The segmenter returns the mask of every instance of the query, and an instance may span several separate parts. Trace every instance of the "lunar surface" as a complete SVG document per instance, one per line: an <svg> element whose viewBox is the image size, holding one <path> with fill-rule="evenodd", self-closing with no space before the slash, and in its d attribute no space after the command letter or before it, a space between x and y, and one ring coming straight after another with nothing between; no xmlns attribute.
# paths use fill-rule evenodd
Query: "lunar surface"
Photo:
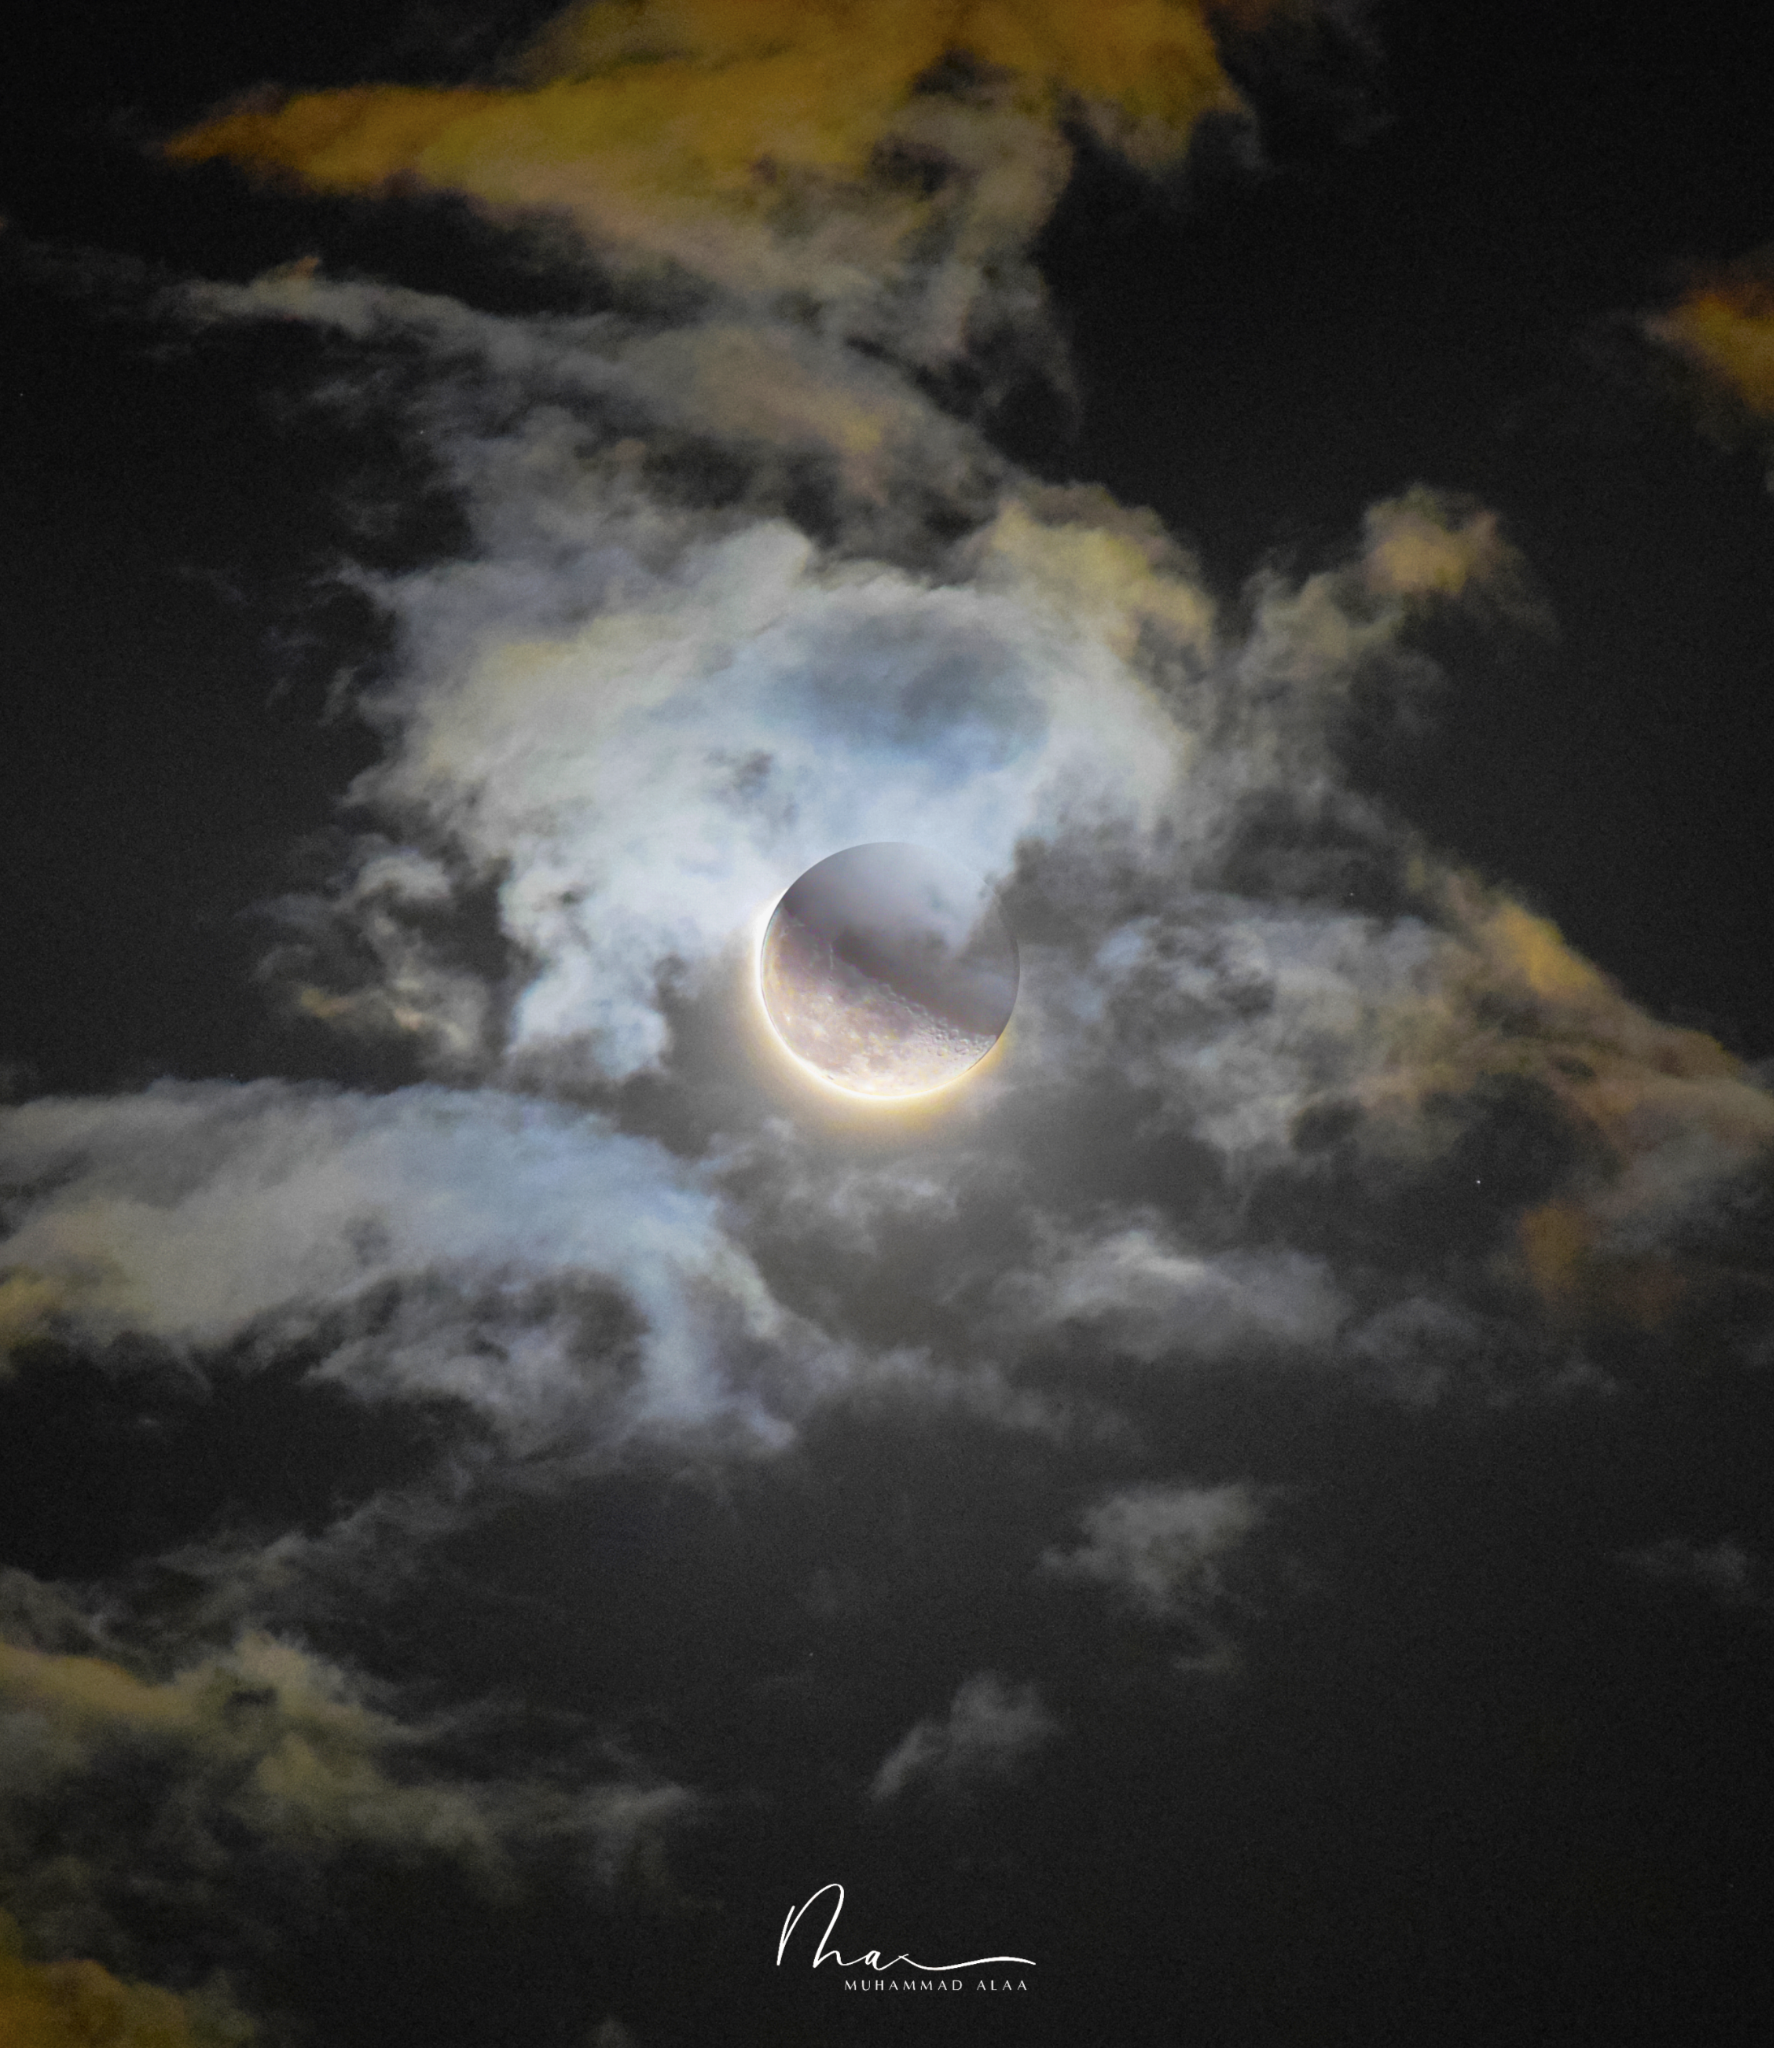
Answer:
<svg viewBox="0 0 1774 2048"><path fill-rule="evenodd" d="M865 1097L892 1098L926 1093L959 1079L991 1050L1008 1023L1018 988L1016 945L989 886L943 855L911 844L884 842L856 846L831 856L804 873L780 900L766 929L758 965L766 1015L789 1050L833 1085Z"/></svg>

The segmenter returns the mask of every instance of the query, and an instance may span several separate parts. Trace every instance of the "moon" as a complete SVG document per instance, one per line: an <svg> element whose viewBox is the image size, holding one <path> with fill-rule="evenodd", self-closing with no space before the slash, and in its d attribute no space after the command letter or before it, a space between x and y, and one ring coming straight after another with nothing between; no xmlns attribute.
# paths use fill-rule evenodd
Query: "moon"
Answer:
<svg viewBox="0 0 1774 2048"><path fill-rule="evenodd" d="M766 928L758 958L758 983L766 1016L788 1051L826 1082L851 1094L883 1100L921 1095L951 1085L980 1062L1001 1037L1015 1003L1019 974L1017 947L990 885L942 853L904 842L873 842L835 853L806 871L779 900Z"/></svg>

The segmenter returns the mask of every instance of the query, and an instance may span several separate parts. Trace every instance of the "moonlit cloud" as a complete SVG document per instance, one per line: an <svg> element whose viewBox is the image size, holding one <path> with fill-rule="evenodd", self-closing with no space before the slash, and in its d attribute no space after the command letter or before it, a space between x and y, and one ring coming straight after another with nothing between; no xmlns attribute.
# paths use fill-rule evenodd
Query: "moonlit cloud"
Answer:
<svg viewBox="0 0 1774 2048"><path fill-rule="evenodd" d="M80 2048L97 2039L124 2048L245 2048L259 2037L255 2026L234 2004L221 1984L184 1998L153 1984L121 1980L93 1961L30 1962L21 1951L16 1921L0 1910L0 2028L11 2048Z"/></svg>
<svg viewBox="0 0 1774 2048"><path fill-rule="evenodd" d="M1191 0L1108 0L1085 15L1065 0L953 5L917 0L859 10L832 0L640 0L640 4L571 8L533 48L518 86L444 90L369 87L297 96L274 109L227 112L173 140L170 154L186 162L224 156L334 192L381 191L397 180L468 195L507 217L564 216L598 258L620 274L657 285L677 277L751 304L796 295L835 333L887 343L903 358L939 365L1039 312L1039 289L1026 265L1025 247L1063 188L1072 158L1063 123L1075 119L1149 169L1176 161L1203 116L1239 117L1244 107L1222 68L1204 7Z"/></svg>
<svg viewBox="0 0 1774 2048"><path fill-rule="evenodd" d="M602 1433L730 1420L743 1431L771 1426L715 1361L783 1335L783 1318L745 1257L722 1232L713 1195L654 1144L612 1131L597 1118L507 1097L425 1089L372 1098L262 1084L161 1085L131 1099L35 1102L7 1112L0 1140L13 1207L6 1259L29 1279L14 1308L39 1333L102 1347L129 1333L189 1355L245 1342L267 1353L318 1339L322 1371L367 1396L454 1397L525 1441L573 1429L595 1415Z"/></svg>
<svg viewBox="0 0 1774 2048"><path fill-rule="evenodd" d="M1695 282L1671 308L1644 317L1641 328L1648 338L1684 361L1714 390L1760 422L1774 421L1774 259L1766 248Z"/></svg>
<svg viewBox="0 0 1774 2048"><path fill-rule="evenodd" d="M1408 1425L1436 1404L1579 1398L1649 1365L1631 1342L1715 1322L1732 1358L1766 1345L1765 1205L1774 1092L1708 1035L1660 1023L1507 888L1465 870L1369 790L1351 736L1374 710L1410 717L1440 689L1425 623L1542 633L1549 613L1498 514L1403 478L1331 560L1297 576L1264 569L1235 604L1154 515L1022 473L977 424L1018 381L1066 381L1029 252L1065 186L1081 132L1135 172L1172 176L1206 125L1249 125L1212 31L1300 8L1070 0L613 0L570 10L506 78L458 88L359 86L223 110L168 145L174 164L222 159L322 194L449 193L552 255L586 310L512 315L299 261L250 282L159 288L153 314L185 337L290 322L328 343L314 402L409 429L468 536L456 556L399 572L340 571L391 628L388 669L354 701L381 752L346 793L348 845L328 879L276 902L266 990L350 1048L393 1048L422 1081L385 1091L216 1080L0 1108L0 1355L33 1387L89 1369L129 1397L154 1368L209 1390L235 1379L451 1419L422 1477L372 1475L303 1518L247 1498L69 1586L0 1579L0 1877L34 1940L131 1969L142 1911L263 1941L289 1896L350 1857L434 1860L492 1892L534 1882L538 1856L605 1894L639 1870L666 1897L667 1844L720 1799L661 1754L690 1722L839 1696L783 1599L755 1668L682 1706L676 1650L656 1669L643 1485L718 1532L669 1555L722 1561L755 1521L820 1573L834 1627L941 1556L965 1656L923 1676L835 1780L876 1807L969 1801L1060 1743L1062 1681L983 1637L995 1611L1084 1612L1186 1669L1225 1672L1286 1492L1240 1453L1196 1459L1175 1403L1204 1384L1353 1389ZM850 844L927 843L996 884L1021 952L1021 994L1000 1053L948 1102L862 1133L767 1069L748 981L762 918L798 874ZM488 1763L473 1700L408 1697L348 1647L356 1612L422 1582L447 1611L493 1526L547 1585L511 1596L553 1633L578 1598L645 1675L564 1761ZM171 2044L232 2038L142 1986L49 1974L0 1948L0 2014L56 2044L70 1998L148 2014ZM1651 330L1766 415L1761 301L1713 291ZM1641 1573L1750 1604L1766 1576L1740 1545L1670 1542L1632 1554ZM918 1527L917 1479L940 1453L983 1442L952 1531ZM607 1681L579 1642L552 1698ZM535 1504L572 1507L567 1535L534 1540Z"/></svg>
<svg viewBox="0 0 1774 2048"><path fill-rule="evenodd" d="M990 876L1007 872L1019 838L1070 821L1150 819L1164 798L1176 749L1156 706L1133 678L1014 586L986 593L922 586L890 571L817 573L808 541L784 527L766 526L687 556L674 580L606 613L567 643L502 644L455 687L422 700L402 759L379 793L391 804L418 802L461 834L474 865L507 869L499 900L506 933L542 970L516 1001L507 1053L514 1062L579 1043L596 1068L619 1077L658 1060L667 1044L658 981L668 960L701 970L735 946L796 874L847 843L890 837L913 817L923 835Z"/></svg>
<svg viewBox="0 0 1774 2048"><path fill-rule="evenodd" d="M1136 1224L1086 1245L1059 1248L1038 1272L1008 1277L1003 1288L1021 1320L1049 1328L1078 1324L1102 1344L1149 1362L1166 1357L1210 1359L1273 1345L1289 1350L1330 1342L1345 1309L1319 1263L1293 1255L1268 1261L1237 1256L1218 1261L1169 1250L1149 1225Z"/></svg>
<svg viewBox="0 0 1774 2048"><path fill-rule="evenodd" d="M495 319L413 294L331 282L309 270L203 300L204 317L310 319L432 364L426 435L480 539L471 559L379 586L403 634L402 667L371 705L391 750L355 793L382 820L331 897L296 906L274 972L310 1016L407 1041L441 1072L590 1087L673 1066L674 1004L734 1005L756 919L798 873L846 843L918 833L1008 887L1027 963L1013 1074L1107 1073L1157 1092L1163 1117L1217 1151L1230 1175L1322 1183L1330 1166L1374 1188L1435 1174L1471 1124L1461 1102L1533 1101L1564 1167L1495 1194L1493 1254L1555 1315L1656 1318L1681 1290L1656 1249L1762 1155L1774 1131L1768 1093L1707 1039L1648 1020L1538 917L1452 868L1350 785L1340 752L1356 692L1420 690L1425 666L1408 636L1436 606L1537 629L1544 609L1494 513L1417 487L1372 508L1345 564L1260 588L1250 631L1232 638L1189 558L1101 494L1034 487L909 384L878 352L866 358L730 279L676 326L637 305L583 319ZM537 93L539 146L560 171L553 204L605 189L600 125L564 113L576 93L647 92L696 48L727 91L754 61L823 64L824 16L805 16L805 44L755 41L763 18L638 11L613 44L610 14L561 32L529 85L497 101L496 126ZM398 168L477 192L480 100L368 94L227 118L179 147L277 162L315 181L377 184ZM886 72L855 84L844 145L807 143L827 176L882 128ZM1043 101L1025 50L987 111L1014 154ZM665 484L665 460L687 431L728 465L718 503ZM503 966L491 975L446 936L472 893L493 901ZM783 460L817 463L825 508L817 545ZM987 257L972 242L906 273L913 293ZM855 215L898 224L900 199L864 180ZM652 190L664 219L682 167L663 143ZM1186 9L1154 9L1139 32L1187 37ZM753 225L807 254L772 199ZM1052 196L998 227L1020 246ZM933 88L980 111L964 67ZM1132 13L1088 64L1113 67ZM432 120L469 124L432 156ZM913 39L934 27L914 8L891 33ZM1178 136L1200 106L1174 100Z"/></svg>
<svg viewBox="0 0 1774 2048"><path fill-rule="evenodd" d="M1086 1540L1071 1550L1049 1550L1042 1567L1055 1577L1104 1585L1141 1614L1158 1621L1180 1621L1208 1631L1228 1598L1227 1563L1265 1521L1265 1507L1259 1492L1243 1482L1210 1486L1150 1485L1121 1490L1095 1503L1081 1516Z"/></svg>
<svg viewBox="0 0 1774 2048"><path fill-rule="evenodd" d="M1012 1775L1032 1754L1058 1733L1059 1725L1032 1685L1011 1686L994 1673L984 1672L963 1680L945 1716L920 1720L882 1762L871 1783L870 1796L875 1802L887 1802L924 1783L950 1796Z"/></svg>
<svg viewBox="0 0 1774 2048"><path fill-rule="evenodd" d="M682 1821L695 1803L686 1788L630 1773L564 1789L514 1776L464 1774L460 1730L447 1716L416 1725L370 1702L360 1681L293 1642L248 1630L222 1651L197 1655L158 1678L106 1656L46 1649L0 1635L0 1837L12 1900L49 1939L126 1948L131 1896L153 1890L165 1911L232 1923L276 1916L280 1866L300 1867L356 1855L455 1866L493 1893L508 1890L536 1858L560 1849L601 1882L614 1882L642 1844ZM137 1786L136 1798L118 1801L119 1782Z"/></svg>

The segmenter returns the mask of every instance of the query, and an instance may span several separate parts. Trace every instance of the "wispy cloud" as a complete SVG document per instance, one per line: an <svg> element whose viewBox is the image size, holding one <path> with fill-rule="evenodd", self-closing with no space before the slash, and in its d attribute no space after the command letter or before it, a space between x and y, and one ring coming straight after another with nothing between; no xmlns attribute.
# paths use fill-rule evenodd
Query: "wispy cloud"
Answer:
<svg viewBox="0 0 1774 2048"><path fill-rule="evenodd" d="M871 1782L870 1797L878 1803L889 1801L920 1785L952 1796L1013 1775L1031 1755L1059 1732L1059 1723L1042 1702L1036 1686L1012 1686L996 1674L984 1671L962 1681L945 1715L920 1720L884 1759Z"/></svg>
<svg viewBox="0 0 1774 2048"><path fill-rule="evenodd" d="M1233 606L1154 516L1022 474L974 423L1021 378L1065 379L1029 254L1087 131L1137 169L1170 175L1206 122L1249 119L1194 0L842 7L804 0L626 0L571 11L512 78L458 89L359 87L226 111L171 144L175 162L225 157L323 192L447 191L520 233L567 224L584 312L508 316L302 260L251 283L160 290L153 315L191 335L242 322L300 323L330 344L314 402L405 421L464 518L461 555L401 573L345 572L394 629L389 674L357 702L382 751L348 794L351 844L328 883L283 901L266 983L343 1039L394 1040L432 1082L383 1093L220 1081L0 1110L0 1337L31 1375L168 1358L193 1376L292 1370L372 1403L440 1403L469 1419L428 1478L336 1506L320 1527L187 1530L96 1587L0 1586L5 1882L35 1936L130 1967L132 1915L223 1924L271 1864L299 1885L343 1855L436 1857L496 1888L547 1845L595 1890L704 1805L607 1727L537 1772L466 1753L463 1711L421 1708L363 1674L336 1641L353 1598L390 1597L502 1490L536 1499L620 1468L819 1492L803 1454L816 1419L1005 1431L1035 1477L995 1558L1036 1606L1073 1587L1170 1661L1220 1671L1275 1495L1266 1479L1151 1481L1189 1464L1166 1406L1188 1368L1312 1371L1422 1406L1469 1386L1598 1384L1584 1346L1767 1294L1738 1223L1763 1195L1774 1093L1708 1037L1660 1024L1509 891L1465 872L1360 785L1349 756L1364 710L1433 688L1421 628L1453 607L1488 630L1545 627L1531 574L1497 514L1417 485L1373 505L1339 557L1296 577L1266 571ZM997 882L1023 952L1019 1012L991 1073L939 1109L864 1129L769 1078L748 980L758 921L801 870L846 844L927 841ZM979 1669L891 1747L869 1784L872 1803L966 1796L1021 1771L1061 1730L1044 1684ZM1758 406L1756 301L1693 301L1658 334ZM1762 1597L1747 1549L1657 1545L1639 1568L1732 1599ZM9 1961L0 1982L43 2004L73 1982ZM156 1570L179 1578L183 1607L141 1591Z"/></svg>
<svg viewBox="0 0 1774 2048"><path fill-rule="evenodd" d="M1180 1628L1196 1645L1184 1660L1198 1669L1225 1670L1235 1667L1236 1655L1225 1629L1229 1614L1242 1603L1234 1584L1232 1562L1265 1522L1267 1509L1262 1490L1241 1481L1208 1486L1151 1484L1123 1489L1096 1501L1082 1513L1085 1542L1069 1550L1051 1549L1041 1558L1044 1571L1055 1579L1101 1585L1140 1617Z"/></svg>
<svg viewBox="0 0 1774 2048"><path fill-rule="evenodd" d="M12 1204L7 1263L28 1278L13 1299L17 1323L99 1348L130 1332L189 1356L234 1345L267 1357L298 1342L320 1345L320 1370L368 1397L409 1395L460 1399L523 1442L584 1429L594 1416L602 1434L726 1421L743 1431L771 1426L716 1358L783 1333L784 1319L748 1261L721 1230L715 1197L661 1148L587 1115L517 1098L422 1089L371 1098L269 1083L160 1085L132 1098L36 1101L7 1112L0 1142Z"/></svg>
<svg viewBox="0 0 1774 2048"><path fill-rule="evenodd" d="M680 1823L696 1804L685 1787L612 1767L569 1788L516 1774L464 1770L459 1716L405 1722L360 1679L292 1641L249 1630L223 1650L182 1660L163 1677L113 1656L49 1649L0 1636L0 1838L10 1899L43 1938L63 1946L129 1952L132 1904L150 1891L173 1919L236 1927L276 1918L297 1872L359 1851L400 1863L427 1859L454 1866L494 1893L512 1888L539 1859L556 1853L605 1884L622 1876L641 1844Z"/></svg>
<svg viewBox="0 0 1774 2048"><path fill-rule="evenodd" d="M1736 1539L1724 1536L1708 1544L1674 1535L1623 1555L1622 1561L1652 1581L1704 1595L1723 1606L1774 1612L1774 1578L1767 1559Z"/></svg>
<svg viewBox="0 0 1774 2048"><path fill-rule="evenodd" d="M1774 419L1774 250L1764 248L1696 277L1671 307L1642 316L1640 327L1647 339L1695 373L1713 423L1723 425L1726 412L1758 434L1766 436Z"/></svg>

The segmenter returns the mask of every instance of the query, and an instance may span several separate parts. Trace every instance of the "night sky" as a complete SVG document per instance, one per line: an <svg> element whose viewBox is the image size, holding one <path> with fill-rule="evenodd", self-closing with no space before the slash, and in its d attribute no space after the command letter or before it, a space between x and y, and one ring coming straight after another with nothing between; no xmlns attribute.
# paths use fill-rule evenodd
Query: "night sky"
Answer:
<svg viewBox="0 0 1774 2048"><path fill-rule="evenodd" d="M0 608L7 970L0 990L0 1954L0 2043L601 2048L930 2042L1706 2044L1764 2039L1773 2010L1774 965L1765 785L1774 753L1774 204L1764 135L1774 37L1572 7L1323 6L1147 4L599 0L578 12L489 4L53 9L10 68L0 140ZM898 1110L822 1094L775 1056L749 980L760 920L800 872L851 843L926 843L998 883L1023 982L1001 1053L946 1096ZM837 1882L841 1956L1030 1959L944 1973L811 1964L831 1894L777 1953L786 1914Z"/></svg>

